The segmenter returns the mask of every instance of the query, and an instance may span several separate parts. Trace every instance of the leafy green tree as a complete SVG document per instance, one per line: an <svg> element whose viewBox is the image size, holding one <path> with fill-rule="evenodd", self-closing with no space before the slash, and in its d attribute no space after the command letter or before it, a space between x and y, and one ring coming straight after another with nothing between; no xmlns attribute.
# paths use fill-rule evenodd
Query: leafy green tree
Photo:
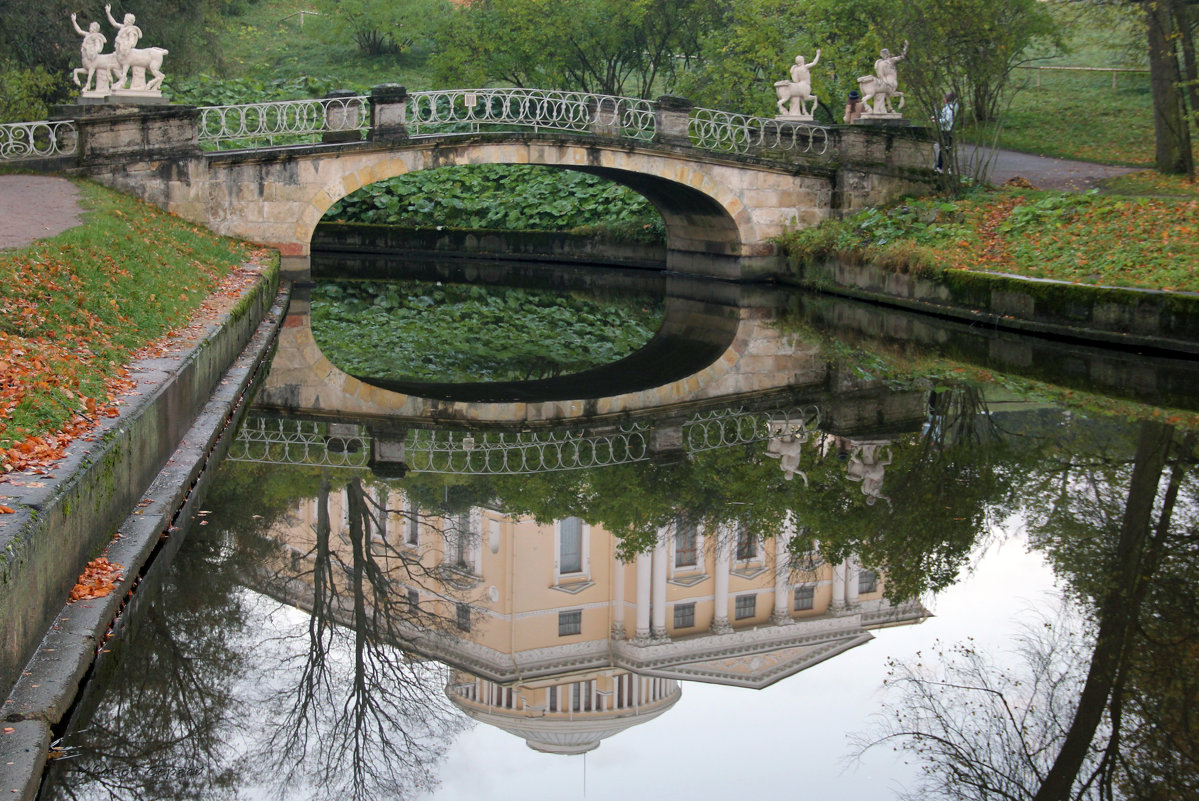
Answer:
<svg viewBox="0 0 1199 801"><path fill-rule="evenodd" d="M821 50L819 66L813 70L813 90L821 102L816 115L825 122L841 122L841 108L850 89L857 88L856 77L870 60L875 41L861 3L818 0L796 3L783 0L732 0L722 6L719 22L707 31L701 43L701 60L682 82L681 91L699 105L767 116L776 115L774 82L786 78L794 56L802 54L811 62L817 48Z"/></svg>
<svg viewBox="0 0 1199 801"><path fill-rule="evenodd" d="M481 0L461 6L447 16L438 33L432 63L439 81L451 85L487 85L497 82L523 87L557 89L645 97L673 90L681 73L698 55L700 33L713 24L716 5L705 0Z"/></svg>

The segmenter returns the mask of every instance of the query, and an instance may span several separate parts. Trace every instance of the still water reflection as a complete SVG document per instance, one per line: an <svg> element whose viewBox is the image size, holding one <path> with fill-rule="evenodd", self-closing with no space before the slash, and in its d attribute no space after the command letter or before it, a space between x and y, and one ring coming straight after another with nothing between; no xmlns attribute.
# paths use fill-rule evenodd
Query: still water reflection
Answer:
<svg viewBox="0 0 1199 801"><path fill-rule="evenodd" d="M1088 405L1055 406L996 383L968 384L942 363L917 378L883 368L862 330L903 331L867 306L795 317L795 297L696 299L736 324L721 335L738 363L680 396L593 385L587 407L551 406L543 418L472 420L470 403L415 407L396 393L396 415L382 414L388 395L355 396L334 376L322 391L295 382L300 359L282 339L275 367L178 559L156 567L139 613L100 664L48 776L42 798L532 798L653 796L675 798L822 793L838 798L894 797L904 785L932 798L1182 797L1195 780L1196 514L1195 441L1179 415L1088 395ZM1137 398L1156 381L1173 403L1188 385L1190 365L1139 359ZM858 321L850 342L830 343L829 314ZM1068 370L1072 394L1115 369ZM639 356L641 369L679 359L682 328L663 356ZM697 332L695 348L710 353L714 339ZM1004 339L1002 353L1040 345Z"/></svg>

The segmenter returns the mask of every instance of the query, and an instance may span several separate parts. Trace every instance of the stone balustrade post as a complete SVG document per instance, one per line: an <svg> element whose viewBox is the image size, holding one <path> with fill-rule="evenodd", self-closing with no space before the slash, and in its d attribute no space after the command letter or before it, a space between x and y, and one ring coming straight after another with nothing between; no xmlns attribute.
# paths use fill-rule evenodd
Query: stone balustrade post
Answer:
<svg viewBox="0 0 1199 801"><path fill-rule="evenodd" d="M62 119L73 118L77 129L77 156L81 164L149 161L193 156L199 154L199 111L195 106L177 105L115 106L108 105L56 106L54 116Z"/></svg>
<svg viewBox="0 0 1199 801"><path fill-rule="evenodd" d="M654 100L655 130L654 141L674 145L690 145L689 122L693 104L685 98L675 96L665 95Z"/></svg>
<svg viewBox="0 0 1199 801"><path fill-rule="evenodd" d="M326 111L325 131L322 135L322 143L340 143L360 141L362 137L359 129L360 121L360 107L357 101L352 100L358 95L350 90L334 90L324 96Z"/></svg>
<svg viewBox="0 0 1199 801"><path fill-rule="evenodd" d="M590 133L600 136L616 138L621 135L621 112L620 101L611 98L587 97L586 104Z"/></svg>
<svg viewBox="0 0 1199 801"><path fill-rule="evenodd" d="M369 138L373 141L397 141L407 139L408 133L406 122L406 105L408 94L405 87L397 84L383 84L371 88L370 98L370 129Z"/></svg>

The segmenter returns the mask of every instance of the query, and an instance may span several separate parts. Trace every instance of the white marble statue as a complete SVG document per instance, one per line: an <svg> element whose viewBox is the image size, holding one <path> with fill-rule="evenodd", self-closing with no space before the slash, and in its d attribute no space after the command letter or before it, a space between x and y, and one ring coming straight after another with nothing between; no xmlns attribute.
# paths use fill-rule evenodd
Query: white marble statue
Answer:
<svg viewBox="0 0 1199 801"><path fill-rule="evenodd" d="M142 31L135 23L135 16L130 13L125 14L122 22L116 22L111 13L111 5L105 5L105 12L109 21L118 31L114 39L114 51L120 66L120 72L116 85L117 89L127 89L134 92L159 94L159 89L165 76L161 69L163 57L169 53L166 49L155 47L141 49L136 47L142 36ZM147 82L145 76L147 68L151 73L153 78ZM128 76L132 68L132 78Z"/></svg>
<svg viewBox="0 0 1199 801"><path fill-rule="evenodd" d="M114 53L101 54L107 39L99 30L99 22L92 20L86 32L78 25L76 13L71 13L70 17L73 27L83 38L81 49L81 58L83 66L74 70L72 74L74 83L81 88L84 96L104 96L109 93L113 75L121 69ZM80 74L86 74L86 81L81 83ZM93 90L93 78L96 82Z"/></svg>
<svg viewBox="0 0 1199 801"><path fill-rule="evenodd" d="M798 474L806 486L808 486L808 479L805 473L799 470L799 466L802 454L803 446L808 441L808 436L796 437L793 433L783 437L770 440L768 444L766 453L768 457L780 459L780 468L784 473L785 480L792 481L793 475Z"/></svg>
<svg viewBox="0 0 1199 801"><path fill-rule="evenodd" d="M898 74L895 64L906 56L909 43L905 40L902 53L894 56L885 48L881 49L880 56L874 63L875 74L858 78L863 103L868 109L860 119L879 118L898 118L905 101L904 94L898 91ZM893 106L892 101L895 97L899 99L898 106Z"/></svg>
<svg viewBox="0 0 1199 801"><path fill-rule="evenodd" d="M790 70L791 80L778 81L774 84L778 98L779 119L793 119L812 120L818 98L811 92L811 77L810 68L818 65L821 50L817 49L815 59L808 65L802 55L797 56ZM808 101L812 103L811 110L807 106Z"/></svg>
<svg viewBox="0 0 1199 801"><path fill-rule="evenodd" d="M892 458L889 442L883 441L867 441L855 442L851 440L852 449L847 468L847 478L852 481L861 481L862 489L867 505L874 505L880 498L890 506L891 500L881 492L886 466L891 464ZM885 447L886 455L882 457L882 451Z"/></svg>

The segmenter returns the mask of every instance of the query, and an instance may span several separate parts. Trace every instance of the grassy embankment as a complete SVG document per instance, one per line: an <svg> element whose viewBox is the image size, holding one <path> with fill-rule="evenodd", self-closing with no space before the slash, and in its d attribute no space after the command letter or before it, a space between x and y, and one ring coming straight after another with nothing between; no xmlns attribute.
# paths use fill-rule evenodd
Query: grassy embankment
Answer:
<svg viewBox="0 0 1199 801"><path fill-rule="evenodd" d="M235 267L251 259L250 248L129 198L92 184L81 184L81 202L87 211L81 225L25 248L0 253L0 471L45 466L60 456L65 443L91 429L99 416L115 416L117 398L128 385L124 368L137 354L186 324Z"/></svg>
<svg viewBox="0 0 1199 801"><path fill-rule="evenodd" d="M792 261L802 263L832 258L861 263L867 261L900 271L934 276L945 270L982 270L1108 286L1136 287L1199 292L1199 190L1192 185L1134 176L1121 182L1125 191L1181 193L1173 197L1136 197L1092 192L1084 194L993 189L953 202L934 199L913 200L887 209L865 211L848 219L789 234L783 242Z"/></svg>

